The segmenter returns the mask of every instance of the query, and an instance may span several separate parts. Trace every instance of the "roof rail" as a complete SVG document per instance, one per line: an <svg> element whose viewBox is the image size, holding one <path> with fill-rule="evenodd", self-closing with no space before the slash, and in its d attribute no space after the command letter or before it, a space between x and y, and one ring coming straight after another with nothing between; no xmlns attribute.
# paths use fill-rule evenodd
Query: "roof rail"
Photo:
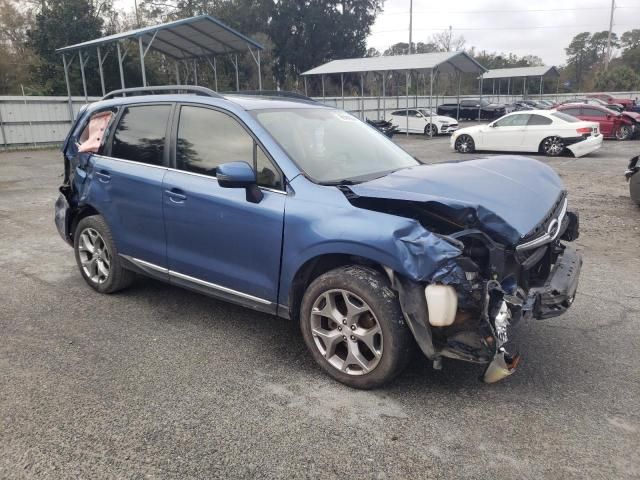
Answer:
<svg viewBox="0 0 640 480"><path fill-rule="evenodd" d="M208 88L200 86L186 85L169 85L165 86L155 86L139 87L120 89L112 91L106 94L102 99L103 100L114 98L118 96L126 96L129 94L135 95L154 94L157 92L170 93L192 93L198 95L219 98L224 98L223 96Z"/></svg>
<svg viewBox="0 0 640 480"><path fill-rule="evenodd" d="M307 101L311 102L318 103L317 101L310 97L294 92L285 91L263 90L258 91L245 91L225 92L226 95L241 95L256 96L277 97L288 98Z"/></svg>

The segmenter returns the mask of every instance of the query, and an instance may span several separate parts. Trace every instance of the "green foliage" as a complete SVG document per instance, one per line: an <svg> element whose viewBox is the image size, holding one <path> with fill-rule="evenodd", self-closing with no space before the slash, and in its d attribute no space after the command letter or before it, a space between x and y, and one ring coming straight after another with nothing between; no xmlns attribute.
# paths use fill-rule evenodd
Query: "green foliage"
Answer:
<svg viewBox="0 0 640 480"><path fill-rule="evenodd" d="M605 71L603 70L596 72L594 80L594 89L602 91L623 91L636 90L640 89L640 76L632 69L627 66L623 65L611 68Z"/></svg>

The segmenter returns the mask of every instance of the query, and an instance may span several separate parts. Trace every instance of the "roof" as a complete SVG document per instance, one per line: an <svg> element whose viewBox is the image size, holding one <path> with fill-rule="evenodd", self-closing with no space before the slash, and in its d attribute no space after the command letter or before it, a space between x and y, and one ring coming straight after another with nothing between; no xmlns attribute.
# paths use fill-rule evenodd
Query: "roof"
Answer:
<svg viewBox="0 0 640 480"><path fill-rule="evenodd" d="M484 74L482 78L486 79L512 78L519 77L536 77L547 76L558 77L560 76L559 72L555 66L535 66L533 67L519 67L511 68L493 69Z"/></svg>
<svg viewBox="0 0 640 480"><path fill-rule="evenodd" d="M92 47L96 47L126 39L135 38L141 38L146 45L151 44L151 48L175 59L180 60L237 52L245 52L249 46L263 50L263 46L226 25L215 18L207 15L202 15L153 26L145 27L116 34L57 49L60 53Z"/></svg>
<svg viewBox="0 0 640 480"><path fill-rule="evenodd" d="M481 73L488 71L480 64L464 51L441 52L406 55L384 56L334 60L305 72L301 75L320 75L344 73L421 70L432 70L437 69L444 72L460 71L464 73Z"/></svg>

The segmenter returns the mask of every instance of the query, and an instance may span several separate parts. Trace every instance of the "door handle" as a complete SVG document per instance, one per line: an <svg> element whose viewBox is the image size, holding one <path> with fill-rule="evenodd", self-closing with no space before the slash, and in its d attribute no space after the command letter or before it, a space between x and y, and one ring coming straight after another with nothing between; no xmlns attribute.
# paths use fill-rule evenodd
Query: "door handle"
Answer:
<svg viewBox="0 0 640 480"><path fill-rule="evenodd" d="M111 179L111 176L108 171L104 170L100 170L95 172L95 173L101 183L109 183Z"/></svg>
<svg viewBox="0 0 640 480"><path fill-rule="evenodd" d="M187 196L179 189L177 189L173 188L175 189L165 190L165 192L173 203L184 203L185 200L186 202Z"/></svg>

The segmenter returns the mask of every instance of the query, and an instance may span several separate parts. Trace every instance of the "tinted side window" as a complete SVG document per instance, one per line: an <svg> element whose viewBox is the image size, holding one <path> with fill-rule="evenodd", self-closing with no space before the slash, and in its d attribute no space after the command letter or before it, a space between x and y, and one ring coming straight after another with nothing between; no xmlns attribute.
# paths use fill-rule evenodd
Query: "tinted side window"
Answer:
<svg viewBox="0 0 640 480"><path fill-rule="evenodd" d="M578 108L569 108L565 109L562 109L561 111L566 114L574 116L576 116L576 117L580 115L580 109Z"/></svg>
<svg viewBox="0 0 640 480"><path fill-rule="evenodd" d="M135 161L155 165L163 165L164 144L168 119L172 107L168 105L149 105L143 106L126 107L114 134L111 150L111 157Z"/></svg>
<svg viewBox="0 0 640 480"><path fill-rule="evenodd" d="M550 125L552 122L552 120L546 117L539 115L535 115L535 114L530 116L528 123L529 126L536 125Z"/></svg>
<svg viewBox="0 0 640 480"><path fill-rule="evenodd" d="M249 163L253 167L257 177L258 185L272 188L283 189L282 177L278 169L274 167L270 160L245 129L232 117L224 113L207 108L188 106L182 106L180 115L177 138L176 162L179 169L212 176L216 176L216 168L222 164L235 161L243 161Z"/></svg>
<svg viewBox="0 0 640 480"><path fill-rule="evenodd" d="M597 117L605 117L606 113L594 108L588 108L588 107L583 109L583 115L585 115Z"/></svg>
<svg viewBox="0 0 640 480"><path fill-rule="evenodd" d="M406 111L396 111L391 114L394 116L406 116Z"/></svg>

